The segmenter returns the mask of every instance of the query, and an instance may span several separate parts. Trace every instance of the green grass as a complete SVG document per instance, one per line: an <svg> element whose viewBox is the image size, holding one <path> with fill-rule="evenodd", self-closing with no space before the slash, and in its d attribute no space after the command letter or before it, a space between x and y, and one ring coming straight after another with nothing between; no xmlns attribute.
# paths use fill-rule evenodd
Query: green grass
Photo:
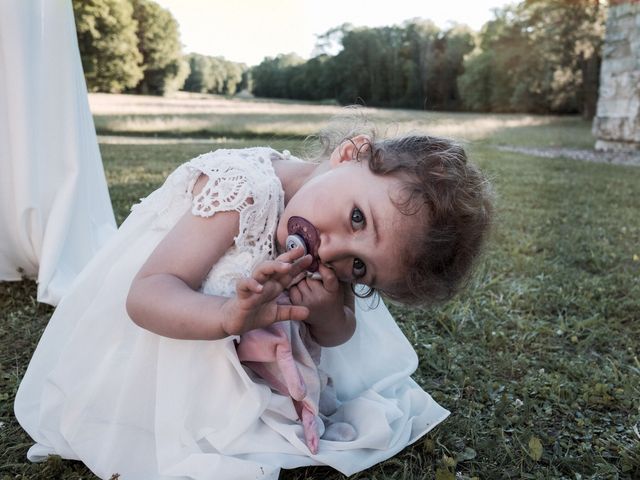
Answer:
<svg viewBox="0 0 640 480"><path fill-rule="evenodd" d="M588 163L562 159L544 159L499 151L496 145L590 147L590 124L574 117L481 116L437 114L433 124L452 129L462 117L467 134L469 152L494 181L498 196L498 221L488 250L470 287L452 303L426 311L392 307L393 314L418 353L421 362L414 379L453 414L433 432L388 461L350 478L361 480L392 479L478 479L629 479L640 478L640 440L633 429L640 426L640 168ZM78 462L52 460L35 466L24 459L31 442L12 417L12 404L17 386L52 308L35 302L35 284L26 281L0 284L0 479L95 478ZM130 205L158 186L175 165L221 144L146 145L101 145L113 205L119 222L126 216ZM307 468L283 472L284 480L341 479L345 478L329 468ZM246 138L224 143L225 148L268 144L296 152L300 143L274 134L275 141ZM404 125L406 111L380 111L381 115Z"/></svg>

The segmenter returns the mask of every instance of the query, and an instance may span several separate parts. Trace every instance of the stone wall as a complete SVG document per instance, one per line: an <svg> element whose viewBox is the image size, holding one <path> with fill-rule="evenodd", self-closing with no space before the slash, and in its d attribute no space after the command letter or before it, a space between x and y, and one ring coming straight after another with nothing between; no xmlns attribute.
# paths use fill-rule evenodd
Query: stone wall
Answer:
<svg viewBox="0 0 640 480"><path fill-rule="evenodd" d="M602 58L599 95L596 116L593 123L593 133L596 137L596 149L605 150L640 150L640 0L611 0L608 15Z"/></svg>

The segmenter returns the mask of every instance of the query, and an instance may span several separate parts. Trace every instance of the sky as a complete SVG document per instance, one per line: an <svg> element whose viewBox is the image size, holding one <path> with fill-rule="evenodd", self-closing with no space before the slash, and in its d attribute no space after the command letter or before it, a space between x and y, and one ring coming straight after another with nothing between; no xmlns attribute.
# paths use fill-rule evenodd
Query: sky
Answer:
<svg viewBox="0 0 640 480"><path fill-rule="evenodd" d="M493 17L492 10L513 2L502 0L258 0L154 0L159 4L170 11L179 24L181 38L185 53L193 52L214 56L223 56L228 60L245 63L249 66L258 64L267 56L274 57L281 53L296 53L306 59L310 58L316 42L316 37L330 29L348 22L356 26L376 27L400 24L406 20L417 17L431 20L442 29L454 22L466 24L476 30Z"/></svg>

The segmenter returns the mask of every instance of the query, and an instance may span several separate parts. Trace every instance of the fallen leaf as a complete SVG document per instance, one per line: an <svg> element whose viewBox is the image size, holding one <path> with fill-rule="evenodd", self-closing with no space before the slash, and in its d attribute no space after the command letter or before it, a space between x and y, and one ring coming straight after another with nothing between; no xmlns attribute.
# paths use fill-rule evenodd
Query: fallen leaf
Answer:
<svg viewBox="0 0 640 480"><path fill-rule="evenodd" d="M456 459L457 462L460 462L470 460L475 458L476 456L476 451L470 447L466 447L463 452L457 454Z"/></svg>
<svg viewBox="0 0 640 480"><path fill-rule="evenodd" d="M539 438L535 436L530 438L528 443L529 449L528 455L535 461L539 461L541 459L543 452L543 447L541 442Z"/></svg>

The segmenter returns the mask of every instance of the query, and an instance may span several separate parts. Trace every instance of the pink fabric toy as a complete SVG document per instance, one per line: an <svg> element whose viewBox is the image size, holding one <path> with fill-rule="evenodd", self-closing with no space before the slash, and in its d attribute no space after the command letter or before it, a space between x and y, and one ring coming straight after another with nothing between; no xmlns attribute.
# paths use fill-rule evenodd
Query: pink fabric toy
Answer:
<svg viewBox="0 0 640 480"><path fill-rule="evenodd" d="M244 334L236 348L240 361L264 380L273 389L283 395L291 397L303 427L306 445L313 454L318 453L319 438L336 441L351 441L358 435L352 425L342 422L331 423L328 417L338 409L338 402L331 380L319 367L322 348L314 340L303 322L282 321L265 328L253 330ZM284 293L278 301L284 303L290 300Z"/></svg>

